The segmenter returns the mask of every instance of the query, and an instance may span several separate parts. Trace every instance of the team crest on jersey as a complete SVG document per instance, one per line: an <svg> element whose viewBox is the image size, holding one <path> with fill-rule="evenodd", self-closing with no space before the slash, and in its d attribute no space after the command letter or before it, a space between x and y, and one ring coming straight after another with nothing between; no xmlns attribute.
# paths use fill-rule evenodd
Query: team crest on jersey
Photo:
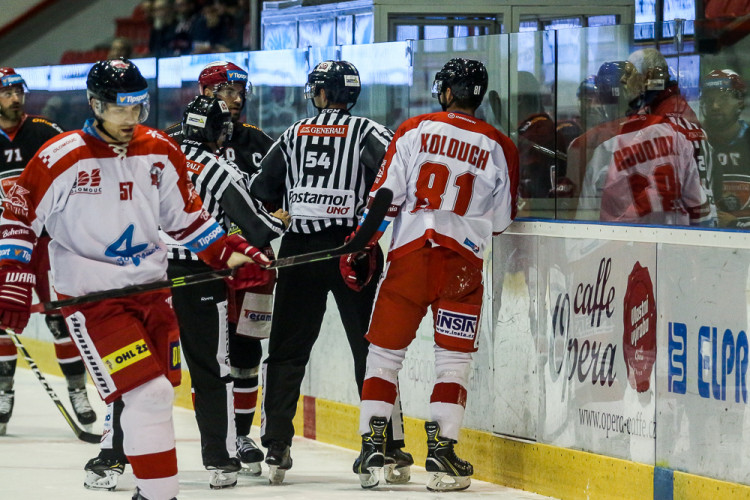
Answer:
<svg viewBox="0 0 750 500"><path fill-rule="evenodd" d="M102 194L101 181L101 176L100 169L92 169L92 172L80 171L70 191L70 195L81 194Z"/></svg>
<svg viewBox="0 0 750 500"><path fill-rule="evenodd" d="M165 166L162 162L156 162L152 164L150 170L151 184L157 187L157 189L160 187L163 170Z"/></svg>
<svg viewBox="0 0 750 500"><path fill-rule="evenodd" d="M4 208L9 209L10 211L18 216L27 216L29 212L29 206L27 197L31 192L18 184L14 184L8 192L7 196L4 202Z"/></svg>

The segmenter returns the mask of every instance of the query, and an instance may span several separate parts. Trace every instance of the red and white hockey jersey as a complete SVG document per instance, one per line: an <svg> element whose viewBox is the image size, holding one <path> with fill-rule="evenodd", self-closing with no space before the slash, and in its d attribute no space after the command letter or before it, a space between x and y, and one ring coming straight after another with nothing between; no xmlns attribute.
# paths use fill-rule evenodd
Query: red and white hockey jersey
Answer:
<svg viewBox="0 0 750 500"><path fill-rule="evenodd" d="M112 145L101 140L89 123L86 128L57 136L45 143L30 161L5 200L0 226L0 264L28 263L36 238L45 226L52 239L49 249L55 287L60 294L75 296L97 291L165 279L167 250L158 235L160 226L175 239L197 253L206 249L225 235L224 231L204 209L187 175L185 158L177 144L160 131L138 125L132 141L126 145Z"/></svg>
<svg viewBox="0 0 750 500"><path fill-rule="evenodd" d="M635 115L622 123L618 134L604 142L595 149L588 163L579 208L594 208L589 206L601 198L600 221L673 225L686 225L697 222L708 213L709 207L706 195L701 184L693 146L683 131L664 117L655 115Z"/></svg>
<svg viewBox="0 0 750 500"><path fill-rule="evenodd" d="M415 117L404 122L399 128L390 144L383 163L371 191L372 195L380 188L389 188L394 194L389 219L400 211L395 219L389 259L396 259L429 243L453 249L481 268L485 247L490 235L504 231L515 217L518 186L518 150L511 140L486 122L466 114L449 112L439 112Z"/></svg>

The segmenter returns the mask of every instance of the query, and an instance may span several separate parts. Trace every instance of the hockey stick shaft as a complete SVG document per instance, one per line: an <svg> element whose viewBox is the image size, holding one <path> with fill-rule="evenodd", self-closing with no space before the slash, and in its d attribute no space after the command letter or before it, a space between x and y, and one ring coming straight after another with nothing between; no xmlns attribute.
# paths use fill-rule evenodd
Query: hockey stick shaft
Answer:
<svg viewBox="0 0 750 500"><path fill-rule="evenodd" d="M286 257L274 260L268 268L276 269L320 261L363 250L379 229L388 210L393 196L391 191L387 189L379 189L369 208L367 217L351 239L342 245L331 249ZM31 308L31 312L49 312L65 307L152 291L207 282L227 277L233 273L233 269L223 269L160 281L142 284L133 285L121 288L96 292L68 299L34 304Z"/></svg>
<svg viewBox="0 0 750 500"><path fill-rule="evenodd" d="M64 406L53 389L49 384L32 358L29 353L16 334L11 330L6 330L6 332L11 338L15 345L29 365L32 371L45 389L47 393L77 437L81 440L90 443L99 443L101 440L101 436L96 434L90 433L80 428L73 418Z"/></svg>

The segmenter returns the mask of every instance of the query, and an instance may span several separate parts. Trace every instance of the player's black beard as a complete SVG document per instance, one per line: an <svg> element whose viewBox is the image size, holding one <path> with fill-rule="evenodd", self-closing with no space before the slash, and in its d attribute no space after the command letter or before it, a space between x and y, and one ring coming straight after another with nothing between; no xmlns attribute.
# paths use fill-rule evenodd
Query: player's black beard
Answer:
<svg viewBox="0 0 750 500"><path fill-rule="evenodd" d="M0 116L6 120L16 123L20 120L24 113L23 107L19 106L18 107L0 108Z"/></svg>

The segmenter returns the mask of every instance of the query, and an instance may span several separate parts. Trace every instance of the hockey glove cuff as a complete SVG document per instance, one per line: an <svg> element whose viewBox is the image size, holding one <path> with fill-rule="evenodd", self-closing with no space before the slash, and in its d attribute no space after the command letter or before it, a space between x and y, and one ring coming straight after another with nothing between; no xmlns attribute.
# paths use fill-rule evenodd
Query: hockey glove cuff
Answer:
<svg viewBox="0 0 750 500"><path fill-rule="evenodd" d="M30 316L30 310L32 299L32 289L36 283L35 275L31 272L14 267L2 267L0 271L0 327L11 329L19 333L27 326Z"/></svg>

